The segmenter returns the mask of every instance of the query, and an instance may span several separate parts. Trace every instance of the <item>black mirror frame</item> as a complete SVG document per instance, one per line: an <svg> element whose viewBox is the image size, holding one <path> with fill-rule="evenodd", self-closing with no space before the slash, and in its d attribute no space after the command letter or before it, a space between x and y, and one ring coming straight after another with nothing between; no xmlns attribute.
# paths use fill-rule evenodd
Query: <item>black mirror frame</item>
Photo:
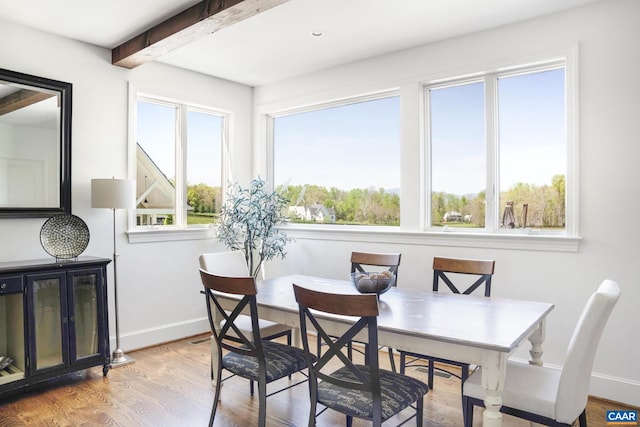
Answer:
<svg viewBox="0 0 640 427"><path fill-rule="evenodd" d="M71 141L72 93L72 84L51 79L31 75L0 68L0 80L22 84L28 86L55 91L60 94L60 134L59 139L60 161L60 183L59 206L54 208L42 207L20 207L0 208L0 218L25 218L48 217L64 213L71 214Z"/></svg>

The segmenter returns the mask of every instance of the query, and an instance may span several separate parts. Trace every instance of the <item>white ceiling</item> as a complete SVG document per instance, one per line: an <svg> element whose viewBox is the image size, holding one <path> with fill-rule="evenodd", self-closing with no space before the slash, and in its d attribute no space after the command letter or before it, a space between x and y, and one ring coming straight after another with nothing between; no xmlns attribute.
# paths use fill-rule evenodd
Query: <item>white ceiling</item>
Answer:
<svg viewBox="0 0 640 427"><path fill-rule="evenodd" d="M600 0L291 0L281 5L200 39L157 59L158 61L253 86L265 84L381 54L541 16L595 2ZM110 0L97 3L85 0L0 0L0 18L73 39L111 49L201 0ZM312 31L323 31L322 37L311 36Z"/></svg>

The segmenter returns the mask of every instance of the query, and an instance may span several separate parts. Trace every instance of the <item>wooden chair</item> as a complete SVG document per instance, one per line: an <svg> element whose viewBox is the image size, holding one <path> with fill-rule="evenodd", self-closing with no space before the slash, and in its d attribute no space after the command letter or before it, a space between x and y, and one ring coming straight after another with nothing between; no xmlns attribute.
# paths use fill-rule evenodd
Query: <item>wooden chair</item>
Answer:
<svg viewBox="0 0 640 427"><path fill-rule="evenodd" d="M266 423L266 400L269 396L307 381L301 381L268 394L266 388L267 384L308 368L308 363L314 363L315 359L306 355L303 350L292 346L262 339L259 327L256 297L257 289L253 277L231 277L217 276L200 269L200 274L205 291L207 311L212 333L219 351L216 351L217 365L215 392L213 405L209 422L209 426L213 425L220 394L222 382L236 375L258 383L259 408L258 425L264 427ZM241 296L238 303L229 313L223 309L214 291ZM236 325L241 311L248 308L252 326L251 333L247 334ZM214 312L224 319L224 323L218 332L214 323ZM222 379L222 369L229 371L232 375Z"/></svg>
<svg viewBox="0 0 640 427"><path fill-rule="evenodd" d="M508 360L506 381L502 395L502 403L501 412L525 419L531 422L556 427L571 427L577 418L581 427L586 427L586 408L592 369L599 342L606 323L621 293L619 285L611 280L605 280L587 302L580 316L570 341L563 365L561 370ZM473 423L473 406L484 406L483 402L485 391L482 385L482 372L480 368L466 380L463 389L463 414L465 427L471 427Z"/></svg>
<svg viewBox="0 0 640 427"><path fill-rule="evenodd" d="M364 267L379 267L384 267L395 276L394 287L397 283L398 269L401 258L401 253L376 253L352 252L350 261L351 263L351 273L367 273L372 271ZM395 361L392 349L388 349L390 363L393 371L396 371ZM353 356L353 344L351 341L347 343L348 356L351 360ZM321 340L317 341L317 352L318 358L321 354ZM364 354L366 359L367 351L367 346L363 343L365 346Z"/></svg>
<svg viewBox="0 0 640 427"><path fill-rule="evenodd" d="M491 280L494 272L495 260L483 260L461 259L434 257L433 262L433 292L439 291L439 283L441 279L453 293L468 295L484 285L484 296L489 298L491 289ZM469 375L469 365L465 363L409 352L400 351L400 373L405 373L406 367L426 366L428 370L428 384L431 390L434 385L434 371L437 370L445 372L460 379L463 384ZM467 275L477 279L465 289L459 289L453 282L451 278L458 274ZM461 371L460 375L445 368L435 367L436 362L440 364L450 365L459 367ZM423 360L427 360L427 365L421 365ZM407 362L407 357L412 358Z"/></svg>
<svg viewBox="0 0 640 427"><path fill-rule="evenodd" d="M240 251L223 251L225 252L208 253L204 253L199 256L199 264L202 269L208 272L218 275L232 277L248 277L249 273L244 254ZM292 345L292 328L286 325L280 324L259 318L258 324L262 339L269 340L273 340L281 337L285 337L288 345ZM239 315L235 325L246 334L244 335L251 336L252 326L251 317L244 315ZM250 381L250 394L254 395L254 384Z"/></svg>
<svg viewBox="0 0 640 427"><path fill-rule="evenodd" d="M386 420L415 404L416 426L422 426L423 410L423 398L428 391L427 385L417 379L379 368L378 352L370 352L367 365L357 365L343 353L343 347L361 331L366 331L370 348L378 348L377 325L378 303L376 294L332 294L310 290L293 284L294 292L299 306L301 333L308 364L310 365L309 380L311 403L308 427L315 426L318 404L325 406L320 412L330 409L346 414L346 425L350 427L354 417L372 421L374 427L378 427ZM334 338L327 333L316 318L319 312L355 317L343 335ZM308 337L309 327L316 329L318 339L326 343L328 348L314 365ZM335 369L336 365L342 366L330 373L329 364Z"/></svg>

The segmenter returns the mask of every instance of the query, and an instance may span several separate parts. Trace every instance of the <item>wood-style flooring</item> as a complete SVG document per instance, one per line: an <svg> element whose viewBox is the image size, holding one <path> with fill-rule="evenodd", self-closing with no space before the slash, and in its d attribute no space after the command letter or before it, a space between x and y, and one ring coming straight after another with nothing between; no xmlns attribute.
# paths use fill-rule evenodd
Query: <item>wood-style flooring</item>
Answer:
<svg viewBox="0 0 640 427"><path fill-rule="evenodd" d="M102 368L89 369L51 382L34 390L0 400L0 427L80 426L167 427L190 427L207 426L214 392L210 378L210 348L208 336L199 336L128 353L136 363L112 369L107 378L102 377ZM460 384L457 379L437 376L434 389L425 398L424 427L462 427ZM214 426L256 426L258 397L250 397L248 381L233 377L224 383ZM307 385L303 384L267 399L268 426L307 426L309 404ZM627 409L619 404L592 398L587 408L589 427L606 426L605 413L607 409ZM343 416L327 411L318 418L317 427L345 425ZM504 415L503 427L527 427L529 423ZM474 426L481 426L482 415L477 408ZM412 369L410 373L426 380L424 373ZM354 420L354 426L371 425L360 420ZM277 382L270 385L269 391L279 388ZM388 363L386 355L379 359ZM412 420L406 426L416 425Z"/></svg>

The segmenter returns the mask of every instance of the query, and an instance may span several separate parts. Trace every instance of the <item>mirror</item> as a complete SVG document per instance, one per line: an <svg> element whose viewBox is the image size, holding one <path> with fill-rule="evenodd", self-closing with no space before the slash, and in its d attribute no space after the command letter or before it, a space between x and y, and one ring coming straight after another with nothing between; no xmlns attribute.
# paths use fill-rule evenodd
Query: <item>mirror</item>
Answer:
<svg viewBox="0 0 640 427"><path fill-rule="evenodd" d="M71 213L71 120L72 84L30 75L4 69L0 69L0 217L47 217L62 213Z"/></svg>

